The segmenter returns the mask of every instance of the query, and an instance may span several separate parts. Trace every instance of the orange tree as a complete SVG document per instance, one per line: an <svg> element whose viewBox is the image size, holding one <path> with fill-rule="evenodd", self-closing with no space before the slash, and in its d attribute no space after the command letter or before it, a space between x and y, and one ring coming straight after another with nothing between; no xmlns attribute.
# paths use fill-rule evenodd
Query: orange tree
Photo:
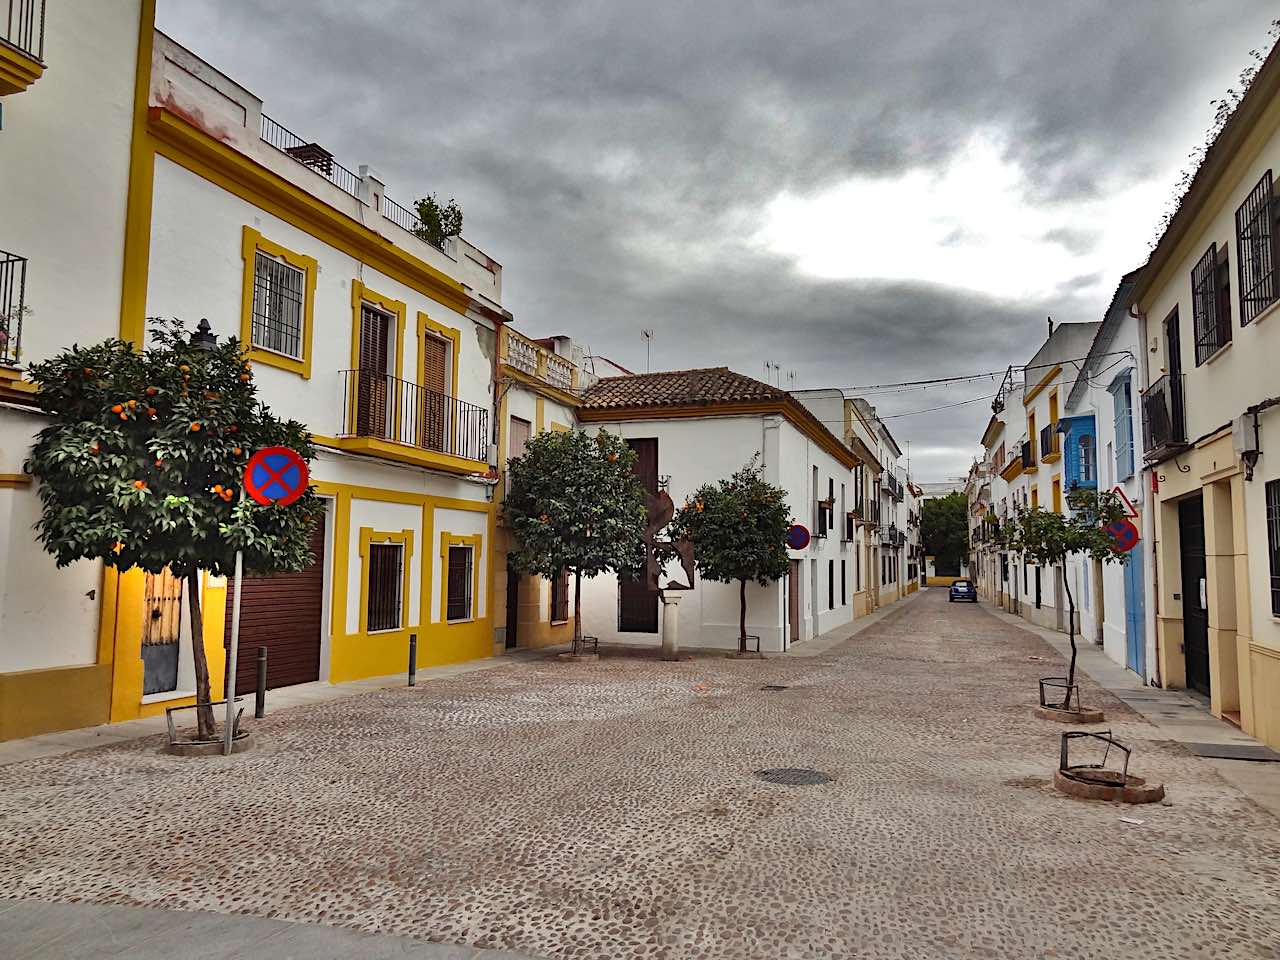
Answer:
<svg viewBox="0 0 1280 960"><path fill-rule="evenodd" d="M787 534L791 519L785 491L762 478L758 455L727 479L699 487L677 513L670 527L672 540L687 537L693 542L697 570L705 580L739 584L740 618L739 650L746 653L746 584L752 580L764 586L785 576L788 570Z"/></svg>
<svg viewBox="0 0 1280 960"><path fill-rule="evenodd" d="M132 344L115 338L83 348L77 345L48 360L30 365L28 376L39 386L38 403L51 422L40 431L25 467L38 481L43 513L36 525L39 540L61 567L82 559L102 560L108 567L158 573L166 568L186 581L197 692L199 736L215 735L198 579L201 569L219 577L233 573L236 549L243 549L245 569L259 574L300 569L310 561L308 538L323 508L312 490L289 507L261 506L239 493L245 461L254 450L269 445L288 446L309 461L315 454L303 425L278 418L258 399L251 369L235 339L195 346L178 320L158 323L151 347L137 352Z"/></svg>
<svg viewBox="0 0 1280 960"><path fill-rule="evenodd" d="M523 455L507 460L509 487L503 506L504 520L518 541L509 558L515 570L553 579L566 570L575 574L574 639L581 641L581 579L612 571L628 577L639 572L643 559L642 539L646 525L645 491L633 471L636 455L621 437L602 430L593 438L581 431L543 433L529 440Z"/></svg>

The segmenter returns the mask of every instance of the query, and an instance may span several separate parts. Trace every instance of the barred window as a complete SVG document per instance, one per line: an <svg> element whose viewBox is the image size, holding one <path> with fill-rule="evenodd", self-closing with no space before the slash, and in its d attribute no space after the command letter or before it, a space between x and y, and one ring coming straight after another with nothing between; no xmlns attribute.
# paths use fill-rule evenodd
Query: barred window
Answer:
<svg viewBox="0 0 1280 960"><path fill-rule="evenodd" d="M567 570L562 570L551 582L551 621L556 622L561 622L569 620L569 575Z"/></svg>
<svg viewBox="0 0 1280 960"><path fill-rule="evenodd" d="M399 544L370 544L369 549L369 567L367 609L367 628L369 632L401 629L402 625L403 546Z"/></svg>
<svg viewBox="0 0 1280 960"><path fill-rule="evenodd" d="M446 617L448 621L468 620L473 617L472 579L473 575L473 548L469 545L455 545L448 548L448 563Z"/></svg>
<svg viewBox="0 0 1280 960"><path fill-rule="evenodd" d="M1280 617L1280 480L1274 480L1267 483L1265 489L1267 530L1268 534L1271 609L1274 616Z"/></svg>
<svg viewBox="0 0 1280 960"><path fill-rule="evenodd" d="M1241 314L1241 326L1247 325L1260 313L1280 297L1276 269L1277 247L1275 241L1277 216L1280 210L1273 195L1272 171L1268 170L1235 213Z"/></svg>
<svg viewBox="0 0 1280 960"><path fill-rule="evenodd" d="M1192 270L1192 299L1196 346L1196 364L1201 365L1231 340L1229 272L1224 250L1220 260L1217 244L1213 243Z"/></svg>
<svg viewBox="0 0 1280 960"><path fill-rule="evenodd" d="M305 273L282 260L257 251L255 258L255 280L251 336L254 347L268 350L295 359L303 359L303 340Z"/></svg>

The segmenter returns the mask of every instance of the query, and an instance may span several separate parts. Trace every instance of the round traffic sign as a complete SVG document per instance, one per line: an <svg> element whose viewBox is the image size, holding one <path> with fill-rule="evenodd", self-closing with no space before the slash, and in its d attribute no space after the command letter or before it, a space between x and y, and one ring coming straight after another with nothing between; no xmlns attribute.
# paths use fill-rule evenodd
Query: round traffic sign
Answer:
<svg viewBox="0 0 1280 960"><path fill-rule="evenodd" d="M308 489L309 471L306 461L294 450L280 445L257 450L246 464L244 476L244 488L254 501L262 505L274 504L286 506L298 500Z"/></svg>
<svg viewBox="0 0 1280 960"><path fill-rule="evenodd" d="M1140 538L1139 530L1133 522L1126 518L1121 518L1105 528L1105 532L1113 539L1114 543L1113 549L1118 553L1128 552L1136 547Z"/></svg>
<svg viewBox="0 0 1280 960"><path fill-rule="evenodd" d="M793 524L788 529L786 543L789 548L795 550L801 550L809 545L811 538L809 530L803 524Z"/></svg>

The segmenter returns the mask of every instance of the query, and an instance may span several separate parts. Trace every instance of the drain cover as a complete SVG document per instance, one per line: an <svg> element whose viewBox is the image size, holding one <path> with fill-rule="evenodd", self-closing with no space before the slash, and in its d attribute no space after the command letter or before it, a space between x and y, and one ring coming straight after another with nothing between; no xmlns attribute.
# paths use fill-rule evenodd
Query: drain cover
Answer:
<svg viewBox="0 0 1280 960"><path fill-rule="evenodd" d="M778 691L788 689L788 685L766 684L759 688L764 691Z"/></svg>
<svg viewBox="0 0 1280 960"><path fill-rule="evenodd" d="M756 771L755 775L760 779L771 783L791 786L820 785L833 782L834 778L820 771L806 768L776 768Z"/></svg>

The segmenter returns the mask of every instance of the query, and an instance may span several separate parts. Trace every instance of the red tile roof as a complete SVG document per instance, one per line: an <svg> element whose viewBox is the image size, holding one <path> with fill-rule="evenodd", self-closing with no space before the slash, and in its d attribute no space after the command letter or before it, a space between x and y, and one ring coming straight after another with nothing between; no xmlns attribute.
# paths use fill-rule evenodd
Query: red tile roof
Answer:
<svg viewBox="0 0 1280 960"><path fill-rule="evenodd" d="M609 409L675 405L681 406L788 400L790 395L781 389L732 371L725 366L604 378L588 389L584 396L583 409Z"/></svg>
<svg viewBox="0 0 1280 960"><path fill-rule="evenodd" d="M686 410L758 403L768 404L850 467L857 458L830 428L785 390L732 371L725 366L602 378L585 392L579 414L584 421L607 421L611 411L632 413L654 407L655 417L662 418L664 409L679 408ZM708 409L707 414L714 415L715 409Z"/></svg>

